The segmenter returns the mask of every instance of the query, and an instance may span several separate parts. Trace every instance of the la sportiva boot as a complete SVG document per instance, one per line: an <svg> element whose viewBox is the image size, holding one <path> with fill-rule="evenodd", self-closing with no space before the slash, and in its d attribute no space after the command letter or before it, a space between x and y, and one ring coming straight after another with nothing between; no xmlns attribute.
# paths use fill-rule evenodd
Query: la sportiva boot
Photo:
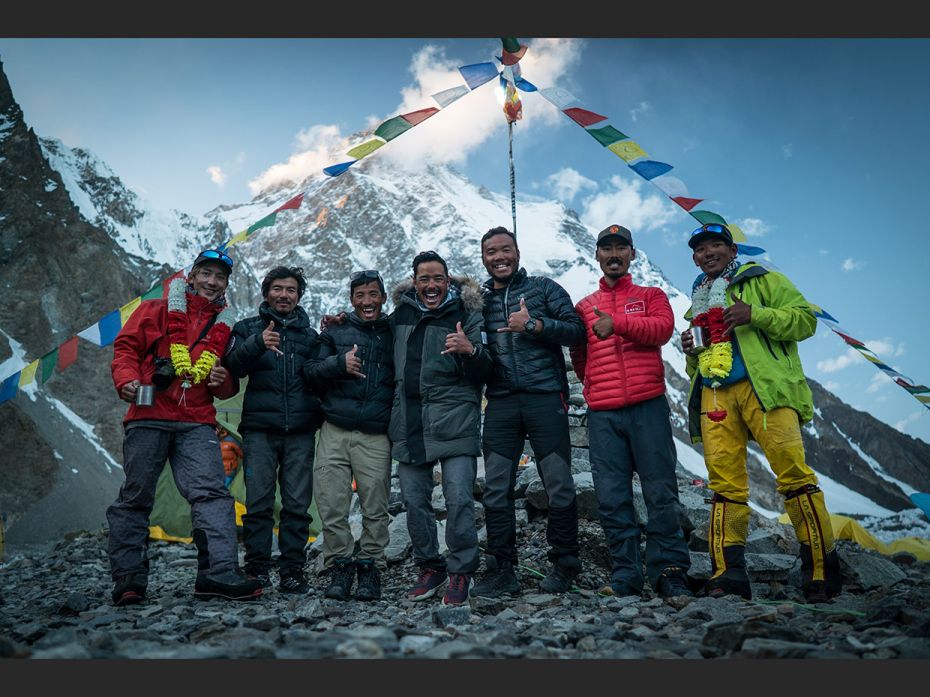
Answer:
<svg viewBox="0 0 930 697"><path fill-rule="evenodd" d="M749 508L747 504L731 500L719 494L715 494L712 503L709 533L709 548L712 567L712 576L705 584L703 594L712 597L721 597L728 594L734 594L750 600L752 595L745 560L745 545L748 534L749 518Z"/></svg>
<svg viewBox="0 0 930 697"><path fill-rule="evenodd" d="M794 528L800 547L802 579L802 592L809 603L824 602L842 592L842 579L832 526L825 504L823 493L817 486L812 484L804 486L785 495L785 507Z"/></svg>

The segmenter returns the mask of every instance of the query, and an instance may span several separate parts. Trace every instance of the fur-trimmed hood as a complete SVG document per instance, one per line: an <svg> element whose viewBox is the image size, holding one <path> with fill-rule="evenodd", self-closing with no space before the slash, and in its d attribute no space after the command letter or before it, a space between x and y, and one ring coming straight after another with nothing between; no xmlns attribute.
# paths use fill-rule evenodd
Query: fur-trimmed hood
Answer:
<svg viewBox="0 0 930 697"><path fill-rule="evenodd" d="M460 276L450 275L450 285L456 286L459 291L465 310L469 312L481 312L484 304L482 288L478 281L467 276ZM406 297L415 304L415 291L413 287L413 279L408 277L396 285L391 292L391 297L395 307L399 307Z"/></svg>

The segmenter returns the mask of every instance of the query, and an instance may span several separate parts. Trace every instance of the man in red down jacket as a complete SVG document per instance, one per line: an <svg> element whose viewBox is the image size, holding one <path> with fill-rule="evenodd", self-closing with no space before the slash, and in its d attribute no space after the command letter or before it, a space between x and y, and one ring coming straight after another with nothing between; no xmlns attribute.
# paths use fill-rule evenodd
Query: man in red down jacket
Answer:
<svg viewBox="0 0 930 697"><path fill-rule="evenodd" d="M109 528L108 552L114 586L112 598L115 605L135 604L144 600L148 582L149 562L147 554L148 524L159 476L167 459L180 492L191 505L192 535L199 554L194 596L198 598L252 599L261 596L261 584L245 577L239 566L234 501L225 485L225 474L216 428L214 397L227 398L237 393L238 385L220 362L228 343L234 312L227 307L225 293L234 262L225 252L207 249L198 256L187 279L177 278L170 283L168 298L145 301L133 313L115 339L111 370L115 388L121 399L131 403L124 419L123 464L126 478L115 501L106 511ZM155 394L150 404L136 403L140 386L154 384Z"/></svg>
<svg viewBox="0 0 930 697"><path fill-rule="evenodd" d="M628 271L635 254L631 232L621 225L610 225L597 235L596 257L604 274L597 290L574 306L586 327L586 343L569 348L574 369L584 385L584 396L588 405L589 455L602 525L612 558L611 589L618 596L641 595L644 583L640 546L640 532L635 513L632 482L633 472L638 473L648 514L645 560L648 582L661 598L691 594L686 580L691 560L679 521L676 458L665 386L661 347L673 334L674 318L668 298L660 288L635 286Z"/></svg>

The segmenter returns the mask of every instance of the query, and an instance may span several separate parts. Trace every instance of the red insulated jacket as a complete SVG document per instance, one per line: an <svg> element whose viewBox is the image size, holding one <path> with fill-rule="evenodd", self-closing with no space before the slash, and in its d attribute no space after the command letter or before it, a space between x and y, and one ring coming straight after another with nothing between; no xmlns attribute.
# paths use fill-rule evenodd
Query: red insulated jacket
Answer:
<svg viewBox="0 0 930 697"><path fill-rule="evenodd" d="M158 299L143 302L130 317L115 339L111 369L114 385L118 393L124 385L135 379L142 384L152 384L155 356L168 357L170 342L167 335L167 299ZM230 376L216 391L208 388L205 381L191 386L184 397L184 403L180 403L182 394L181 382L176 376L168 389L156 392L153 406L141 407L131 403L123 422L148 419L214 424L216 413L213 403L214 396L225 399L238 393L238 382ZM186 297L190 321L187 338L188 346L198 338L211 315L219 314L224 308L201 297L187 293ZM202 338L191 350L191 361L196 362L207 343Z"/></svg>
<svg viewBox="0 0 930 697"><path fill-rule="evenodd" d="M601 277L598 290L577 303L574 307L586 326L586 343L569 348L575 373L584 384L583 394L591 410L608 410L620 408L656 397L665 392L664 369L660 347L670 339L674 328L674 316L666 294L660 288L636 286L628 273L619 279L612 288ZM614 333L603 341L595 335L592 328L598 317L594 312L595 305L601 313L611 314L614 325Z"/></svg>

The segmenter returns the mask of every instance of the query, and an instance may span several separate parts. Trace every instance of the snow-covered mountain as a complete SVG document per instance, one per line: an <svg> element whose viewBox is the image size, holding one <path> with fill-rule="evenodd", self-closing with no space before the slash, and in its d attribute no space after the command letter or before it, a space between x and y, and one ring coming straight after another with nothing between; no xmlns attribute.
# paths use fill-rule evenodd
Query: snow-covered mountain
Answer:
<svg viewBox="0 0 930 697"><path fill-rule="evenodd" d="M37 139L25 125L0 70L0 163L0 187L6 196L0 200L0 280L6 280L11 310L0 310L0 362L34 358L149 287L164 274L190 263L200 248L215 245L251 225L299 193L305 194L300 208L279 214L275 226L263 228L230 250L238 263L229 294L240 318L254 313L259 301L259 281L267 270L279 264L303 267L310 286L301 302L312 318L348 307L348 280L351 270L379 268L389 287L411 275L410 262L418 250L435 249L447 259L451 272L484 280L487 276L480 259L480 236L492 226L511 226L510 198L480 188L449 166L427 165L417 173L396 171L372 157L336 179L316 174L299 183L268 190L241 204L225 205L201 215L154 210L140 195L126 187L104 162L85 150L67 148L59 140ZM930 490L930 447L846 405L812 381L817 412L803 434L810 464L821 477L831 511L883 518L911 507L907 493ZM63 462L73 456L67 439L91 437L119 462L119 402L99 398L108 390L106 370L113 351L86 346L79 364L34 393L0 405L0 436L6 441L30 439ZM523 265L532 274L547 275L562 284L576 302L595 288L600 272L594 257L596 231L586 229L574 212L555 201L527 197L518 199L517 226ZM93 239L102 265L75 273L50 267L68 298L78 295L79 305L59 305L19 284L31 219L36 204L57 216L43 234L45 243L78 253ZM706 476L701 453L689 444L686 429L687 378L677 333L663 350L680 464L699 478ZM661 287L669 295L679 331L687 327L682 317L690 300L649 261L648 250L638 249L631 271L637 283ZM772 475L758 449L751 445L750 470L754 507L776 513L782 509ZM69 410L68 421L83 420L88 429L42 429L57 401ZM85 232L81 242L68 232L77 225ZM50 397L44 407L35 401L48 390ZM40 318L23 325L21 317ZM87 374L86 385L73 382Z"/></svg>

